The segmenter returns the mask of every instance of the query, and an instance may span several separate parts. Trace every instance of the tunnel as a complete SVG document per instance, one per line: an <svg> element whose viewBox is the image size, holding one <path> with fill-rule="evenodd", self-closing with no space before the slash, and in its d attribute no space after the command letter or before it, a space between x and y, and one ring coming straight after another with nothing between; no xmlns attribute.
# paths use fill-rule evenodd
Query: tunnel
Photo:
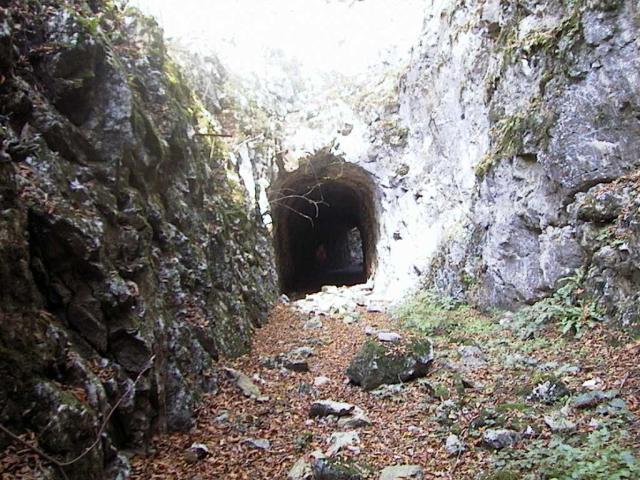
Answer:
<svg viewBox="0 0 640 480"><path fill-rule="evenodd" d="M281 292L296 296L319 291L323 285L353 285L363 283L372 275L376 264L376 246L378 235L378 228L375 185L369 174L362 168L333 155L320 153L312 155L301 161L301 166L293 172L286 172L273 183L269 193L274 229L275 251Z"/></svg>

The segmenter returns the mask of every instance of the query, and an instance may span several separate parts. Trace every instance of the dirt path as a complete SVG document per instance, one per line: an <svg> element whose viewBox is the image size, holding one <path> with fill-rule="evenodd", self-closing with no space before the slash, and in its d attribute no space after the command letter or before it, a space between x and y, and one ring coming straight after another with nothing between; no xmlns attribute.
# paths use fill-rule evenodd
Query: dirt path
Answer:
<svg viewBox="0 0 640 480"><path fill-rule="evenodd" d="M549 371L566 370L558 376L573 393L583 391L583 382L596 379L599 389L622 388L627 407L636 414L639 405L638 392L637 347L611 346L603 330L593 330L579 341L567 340L551 331L530 341L520 340L496 321L470 309L438 312L444 331L432 330L437 358L427 378L384 391L381 396L368 393L346 381L345 371L351 359L366 339L365 326L400 331L398 324L385 315L360 309L358 321L347 325L340 316L322 317L322 329L304 329L303 325L310 317L295 311L289 306L280 305L273 312L269 323L256 333L253 351L245 357L223 363L250 376L268 400L262 401L244 397L229 376L219 373L219 391L205 398L198 413L197 426L187 434L171 434L154 441L155 454L147 458L134 458L134 478L219 479L284 479L292 466L298 459L315 451L327 451L329 435L339 430L334 418L309 419L309 407L314 400L330 399L354 404L365 411L372 425L358 429L360 442L338 454L343 458L353 460L374 479L382 467L398 464L417 464L424 467L425 478L478 478L478 472L490 469L491 451L483 447L482 434L489 427L498 426L524 432L530 426L531 437L541 441L552 438L543 416L560 407L525 400L523 389L540 381ZM299 347L312 347L315 353L308 360L310 372L302 373L265 367L264 360ZM467 450L461 455L450 455L445 448L445 440L454 433ZM199 461L188 450L194 442L206 445L209 454ZM588 432L591 416L579 412L571 419ZM465 346L478 346L480 360L469 357ZM269 441L266 450L251 444L248 439ZM325 385L314 387L314 380L322 375L331 379ZM523 436L516 449L527 443Z"/></svg>

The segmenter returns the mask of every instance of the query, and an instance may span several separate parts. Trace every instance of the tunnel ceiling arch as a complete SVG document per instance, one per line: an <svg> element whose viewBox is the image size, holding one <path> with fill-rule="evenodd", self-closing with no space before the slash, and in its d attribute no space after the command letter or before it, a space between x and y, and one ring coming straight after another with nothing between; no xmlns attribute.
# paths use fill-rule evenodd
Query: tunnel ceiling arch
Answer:
<svg viewBox="0 0 640 480"><path fill-rule="evenodd" d="M363 283L373 274L376 263L376 247L379 234L376 187L371 177L365 170L334 155L321 152L304 159L296 171L283 173L272 185L269 194L274 224L274 240L281 291L288 293L317 291L323 285L337 285Z"/></svg>

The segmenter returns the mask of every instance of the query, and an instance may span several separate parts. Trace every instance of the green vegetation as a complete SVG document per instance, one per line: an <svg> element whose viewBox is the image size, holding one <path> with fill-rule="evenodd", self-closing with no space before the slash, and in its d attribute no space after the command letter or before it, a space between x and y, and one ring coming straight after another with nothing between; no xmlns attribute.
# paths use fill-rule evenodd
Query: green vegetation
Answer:
<svg viewBox="0 0 640 480"><path fill-rule="evenodd" d="M581 336L585 328L592 328L596 322L601 321L602 315L594 301L585 295L585 291L582 287L585 276L585 269L577 269L575 274L561 279L562 286L550 297L520 311L516 316L516 321L525 337L530 337L537 328L550 322L556 322L563 334L573 333L577 337Z"/></svg>
<svg viewBox="0 0 640 480"><path fill-rule="evenodd" d="M640 463L630 448L624 446L628 439L624 432L613 433L606 428L582 436L566 439L556 436L548 443L542 440L532 442L526 450L506 450L498 453L494 464L497 472L483 477L488 480L516 478L524 480L571 480L576 479L583 480L640 479Z"/></svg>
<svg viewBox="0 0 640 480"><path fill-rule="evenodd" d="M537 91L531 91L530 105L524 110L505 116L496 123L491 130L492 146L490 150L479 162L476 167L476 175L481 178L501 159L519 154L523 146L524 134L531 134L533 140L543 146L548 137L548 132L554 120L553 112L546 112L542 107L546 102L539 101L546 93L547 85L552 79L566 77L571 63L569 53L580 39L582 30L581 17L585 0L569 0L563 2L564 16L551 28L530 31L521 37L519 29L521 20L530 13L520 2L515 2L515 10L509 22L501 28L500 33L496 41L498 49L501 53L501 61L487 74L485 82L485 101L489 104L498 88L505 71L522 57L542 56L545 72L540 79ZM565 85L567 81L560 81L559 86Z"/></svg>
<svg viewBox="0 0 640 480"><path fill-rule="evenodd" d="M536 157L527 154L525 146L525 139L537 146L544 146L549 140L549 131L553 124L555 117L554 113L546 108L539 97L534 97L525 110L505 117L498 121L491 129L492 146L490 150L479 162L476 166L475 173L480 178L484 177L501 159L519 155L525 157Z"/></svg>
<svg viewBox="0 0 640 480"><path fill-rule="evenodd" d="M457 338L459 343L464 344L467 338L476 335L483 335L494 331L498 326L488 317L484 316L469 306L451 297L442 295L432 290L423 290L407 298L402 304L395 308L393 314L405 327L429 336L441 336L446 335L450 338Z"/></svg>

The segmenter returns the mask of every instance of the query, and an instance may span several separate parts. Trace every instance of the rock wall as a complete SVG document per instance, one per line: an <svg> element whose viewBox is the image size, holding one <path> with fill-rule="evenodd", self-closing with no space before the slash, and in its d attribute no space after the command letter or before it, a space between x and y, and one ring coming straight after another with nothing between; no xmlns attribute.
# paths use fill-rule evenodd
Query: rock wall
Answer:
<svg viewBox="0 0 640 480"><path fill-rule="evenodd" d="M583 243L570 207L578 193L634 171L639 164L638 117L640 99L638 85L638 13L633 2L546 2L542 4L519 2L507 6L494 1L451 11L451 21L466 17L471 32L478 28L484 39L477 58L479 75L463 75L471 85L461 85L481 93L481 102L462 103L461 117L488 119L489 146L482 157L472 162L476 180L471 196L470 221L464 227L466 239L452 241L445 262L449 267L433 273L436 283L449 289L466 290L468 295L480 304L504 306L533 302L554 289L559 279L589 263L591 246ZM483 46L495 52L490 56L482 55ZM464 255L455 251L464 248Z"/></svg>
<svg viewBox="0 0 640 480"><path fill-rule="evenodd" d="M108 411L121 399L97 448L65 470L69 478L113 478L128 467L119 449L143 449L154 430L190 428L197 397L217 387L213 366L220 355L235 356L249 349L252 330L263 322L275 292L271 246L256 199L248 195L231 151L218 135L239 118L225 115L225 107L210 113L186 86L182 75L168 55L158 25L132 10L122 11L110 0L72 1L0 0L0 378L0 423L16 432L35 431L40 448L63 461L74 458L93 442ZM9 444L9 438L0 433L0 452Z"/></svg>
<svg viewBox="0 0 640 480"><path fill-rule="evenodd" d="M638 285L633 197L634 173L640 164L640 97L639 6L633 1L550 0L544 1L463 1L427 1L424 31L407 66L398 65L398 74L373 75L369 84L344 88L323 122L321 141L339 143L338 154L368 170L380 189L378 267L374 277L377 293L395 300L417 285L427 285L485 307L513 307L534 302L556 290L559 280L580 268L587 272L586 285L612 317L631 322L635 315L633 285ZM590 211L606 210L604 217L584 211L588 202Z"/></svg>
<svg viewBox="0 0 640 480"><path fill-rule="evenodd" d="M509 307L538 300L557 288L559 280L580 268L587 272L587 286L611 315L628 323L636 298L625 293L637 278L632 220L620 218L612 212L606 219L587 212L607 208L612 199L597 192L624 189L618 185L636 184L632 176L640 164L640 99L639 10L634 2L549 1L545 2L479 2L445 11L430 21L450 25L448 38L437 34L432 43L426 41L407 77L406 88L412 91L428 83L449 85L450 96L449 117L435 120L443 126L439 137L459 140L472 154L459 153L457 160L449 147L445 156L452 161L451 168L476 179L467 194L471 204L459 231L445 243L431 268L431 282L453 294L462 293L479 305ZM608 252L613 241L625 267L612 274ZM633 207L632 195L617 194L618 214ZM434 41L446 63L440 70L430 62ZM617 304L609 299L612 289L627 300ZM464 132L479 132L480 141L466 140ZM471 149L476 144L487 146L481 156ZM406 103L408 111L416 116L415 102ZM432 75L418 75L416 70L425 69ZM455 123L461 131L448 126Z"/></svg>

